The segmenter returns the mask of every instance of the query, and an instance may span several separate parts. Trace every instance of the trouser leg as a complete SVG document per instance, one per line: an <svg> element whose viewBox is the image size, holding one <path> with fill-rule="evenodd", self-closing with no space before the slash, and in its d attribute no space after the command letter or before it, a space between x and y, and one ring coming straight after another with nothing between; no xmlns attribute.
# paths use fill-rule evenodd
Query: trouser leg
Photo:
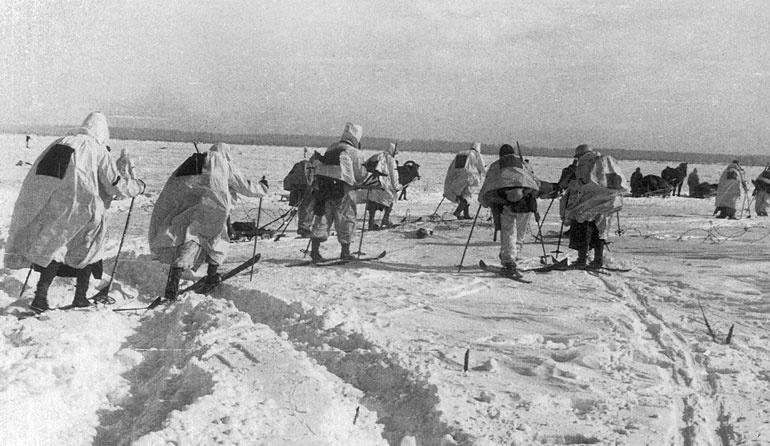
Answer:
<svg viewBox="0 0 770 446"><path fill-rule="evenodd" d="M500 240L501 246L499 256L503 267L515 267L515 260L517 252L516 239L516 215L508 208L504 208L500 214Z"/></svg>
<svg viewBox="0 0 770 446"><path fill-rule="evenodd" d="M392 208L392 206L385 207L385 208L383 212L383 216L381 222L381 226L384 227L388 227L392 225L389 218Z"/></svg>
<svg viewBox="0 0 770 446"><path fill-rule="evenodd" d="M178 295L180 278L182 273L184 269L180 267L170 266L167 282L164 294L164 298L171 301L176 300Z"/></svg>
<svg viewBox="0 0 770 446"><path fill-rule="evenodd" d="M330 210L333 217L338 240L340 244L350 244L355 233L356 219L356 207L354 193L356 192L351 190L346 192L344 196L339 200L334 200L334 205Z"/></svg>
<svg viewBox="0 0 770 446"><path fill-rule="evenodd" d="M590 240L590 231L589 222L573 222L570 228L570 241L569 245L571 249L575 249L578 253L578 257L574 264L576 267L584 267L587 262L587 256Z"/></svg>
<svg viewBox="0 0 770 446"><path fill-rule="evenodd" d="M91 305L86 296L89 287L92 269L90 265L89 265L84 268L77 270L76 280L75 295L72 304L73 306L82 307L86 307Z"/></svg>
<svg viewBox="0 0 770 446"><path fill-rule="evenodd" d="M368 224L367 226L368 230L375 230L375 207L373 203L368 201L367 202L366 207L366 211L368 215Z"/></svg>
<svg viewBox="0 0 770 446"><path fill-rule="evenodd" d="M41 271L39 279L37 283L34 300L30 305L33 309L40 311L45 311L50 309L47 299L48 290L54 279L55 278L61 263L53 261Z"/></svg>

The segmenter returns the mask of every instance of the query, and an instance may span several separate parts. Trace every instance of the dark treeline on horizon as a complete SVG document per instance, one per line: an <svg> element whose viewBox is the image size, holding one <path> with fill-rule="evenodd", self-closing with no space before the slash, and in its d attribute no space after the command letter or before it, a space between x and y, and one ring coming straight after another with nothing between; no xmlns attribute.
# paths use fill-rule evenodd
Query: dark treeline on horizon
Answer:
<svg viewBox="0 0 770 446"><path fill-rule="evenodd" d="M231 144L320 148L328 146L338 141L339 137L333 136L268 134L251 135L157 129L110 127L110 139L149 141L185 142L196 141L206 143L225 142ZM737 159L745 166L766 166L770 161L770 154L760 155L711 154L707 153L619 149L596 147L601 153L610 155L620 160L641 160L680 163L721 164ZM436 140L403 140L364 136L362 140L362 148L377 151L387 149L389 142L397 142L405 151L430 152L447 152L452 153L469 148L472 142L460 142ZM73 127L70 126L4 126L1 130L8 133L61 136ZM533 156L563 158L572 158L575 147L555 148L520 146L525 157ZM482 153L492 155L497 154L500 144L491 144L482 142ZM514 145L516 141L507 142Z"/></svg>

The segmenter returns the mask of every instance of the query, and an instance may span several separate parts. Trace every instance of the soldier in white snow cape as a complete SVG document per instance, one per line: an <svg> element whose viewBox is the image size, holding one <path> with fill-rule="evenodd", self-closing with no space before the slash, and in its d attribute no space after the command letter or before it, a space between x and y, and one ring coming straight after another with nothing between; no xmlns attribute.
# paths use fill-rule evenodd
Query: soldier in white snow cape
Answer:
<svg viewBox="0 0 770 446"><path fill-rule="evenodd" d="M457 153L449 167L445 179L443 196L448 200L457 203L457 207L453 213L458 219L470 219L471 217L469 212L470 200L472 196L483 182L486 170L484 162L480 153L481 147L481 143L475 142L471 148Z"/></svg>
<svg viewBox="0 0 770 446"><path fill-rule="evenodd" d="M396 143L390 143L388 149L371 157L366 164L371 165L373 170L379 174L384 174L377 176L377 186L362 192L366 201L366 208L369 216L368 229L373 230L377 229L374 222L375 218L375 213L379 210L383 210L383 214L380 226L380 228L386 228L392 226L389 218L394 203L400 190L399 176L395 158L398 152Z"/></svg>
<svg viewBox="0 0 770 446"><path fill-rule="evenodd" d="M208 263L206 285L214 285L221 280L217 270L224 261L229 243L227 232L227 220L237 194L253 197L262 197L268 192L267 181L253 182L243 176L232 160L229 146L224 143L217 143L210 148L208 153L192 155L176 170L167 181L154 206L148 234L150 249L156 259L170 266L164 297L169 300L175 300L178 293L180 276L184 269L197 269L204 262Z"/></svg>
<svg viewBox="0 0 770 446"><path fill-rule="evenodd" d="M311 240L311 259L315 262L323 261L320 251L320 243L327 240L330 232L331 225L334 225L341 248L340 259L349 260L353 258L350 253L350 244L355 231L356 215L356 187L366 179L367 175L359 149L362 135L362 127L348 122L345 126L340 141L330 146L323 155L316 153L311 158L315 174L313 186L314 213L313 232Z"/></svg>
<svg viewBox="0 0 770 446"><path fill-rule="evenodd" d="M609 156L604 156L585 145L579 145L575 152L575 177L569 182L564 218L571 223L569 247L578 251L578 257L574 265L579 268L585 267L587 262L587 254L590 248L594 250L594 257L590 266L596 268L603 266L603 250L608 234L610 216L621 210L623 205L622 196L627 190L626 181L615 159Z"/></svg>
<svg viewBox="0 0 770 446"><path fill-rule="evenodd" d="M106 118L102 113L95 112L88 115L81 127L50 144L34 162L23 183L13 211L5 257L5 266L12 269L28 268L32 265L40 272L34 299L30 306L35 311L49 310L47 295L53 279L65 269L73 270L77 278L73 306L90 306L86 296L93 268L105 258L104 243L106 236L105 220L106 211L112 200L136 196L145 190L144 182L134 178L131 162L125 150L117 163L113 161L105 144L110 136Z"/></svg>
<svg viewBox="0 0 770 446"><path fill-rule="evenodd" d="M303 159L294 165L283 181L283 185L284 189L290 192L289 199L289 206L296 206L297 214L297 232L300 237L305 238L312 236L313 212L312 213L313 206L311 185L313 180L314 175L312 165L309 160Z"/></svg>
<svg viewBox="0 0 770 446"><path fill-rule="evenodd" d="M715 204L716 208L713 214L718 218L722 218L735 219L736 209L737 202L741 195L741 189L746 193L749 191L744 177L742 168L737 160L733 160L725 169L722 173L718 184Z"/></svg>
<svg viewBox="0 0 770 446"><path fill-rule="evenodd" d="M530 213L534 213L536 221L541 220L537 210L537 196L539 192L541 182L535 177L534 173L527 163L515 156L513 147L505 143L499 150L499 159L491 164L487 170L484 183L479 194L479 202L482 206L491 208L493 213L500 216L501 244L499 257L503 268L512 271L516 269L516 260L523 244L523 238L527 228Z"/></svg>

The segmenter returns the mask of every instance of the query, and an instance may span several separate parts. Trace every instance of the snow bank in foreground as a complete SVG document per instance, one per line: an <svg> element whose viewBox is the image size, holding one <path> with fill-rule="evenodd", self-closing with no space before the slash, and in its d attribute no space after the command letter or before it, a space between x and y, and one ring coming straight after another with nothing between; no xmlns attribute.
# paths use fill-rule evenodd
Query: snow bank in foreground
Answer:
<svg viewBox="0 0 770 446"><path fill-rule="evenodd" d="M88 444L95 434L100 418L99 411L112 407L128 394L129 381L120 376L136 365L138 358L132 351L120 348L137 323L106 310L98 318L86 312L72 311L68 313L53 312L39 320L33 318L19 321L14 316L0 316L3 336L0 340L0 428L3 433L2 442L9 445L69 445Z"/></svg>
<svg viewBox="0 0 770 446"><path fill-rule="evenodd" d="M298 352L266 326L257 325L227 302L192 295L180 304L141 319L115 313L106 308L87 311L52 312L40 317L20 321L11 316L2 316L0 408L5 444L32 445L124 444L153 445L170 442L184 444L273 444L370 445L385 444L375 416L357 401L362 393L322 369L303 353Z"/></svg>

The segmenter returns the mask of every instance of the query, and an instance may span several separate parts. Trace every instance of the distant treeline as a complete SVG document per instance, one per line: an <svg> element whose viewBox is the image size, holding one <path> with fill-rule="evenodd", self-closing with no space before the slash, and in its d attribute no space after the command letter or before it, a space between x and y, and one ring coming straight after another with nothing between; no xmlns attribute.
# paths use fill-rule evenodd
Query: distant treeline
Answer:
<svg viewBox="0 0 770 446"><path fill-rule="evenodd" d="M326 147L337 141L340 137L334 136L267 134L250 135L156 129L111 127L110 132L113 139L149 141L189 142L196 141L205 143L226 142L231 144L300 147ZM770 154L756 155L713 154L705 153L637 150L604 148L596 148L602 153L611 155L620 160L644 160L676 163L683 162L702 164L725 164L736 158L745 166L766 166L770 161ZM390 142L397 142L404 151L432 152L448 152L453 153L470 147L471 143L435 140L402 140L365 136L362 141L362 147L368 150L385 150ZM0 129L6 133L35 134L58 136L63 134L72 127L57 126L11 127L6 126ZM530 147L522 144L522 151L525 157L530 156L570 158L574 155L574 147L556 148ZM482 143L482 152L486 154L497 154L500 144Z"/></svg>

